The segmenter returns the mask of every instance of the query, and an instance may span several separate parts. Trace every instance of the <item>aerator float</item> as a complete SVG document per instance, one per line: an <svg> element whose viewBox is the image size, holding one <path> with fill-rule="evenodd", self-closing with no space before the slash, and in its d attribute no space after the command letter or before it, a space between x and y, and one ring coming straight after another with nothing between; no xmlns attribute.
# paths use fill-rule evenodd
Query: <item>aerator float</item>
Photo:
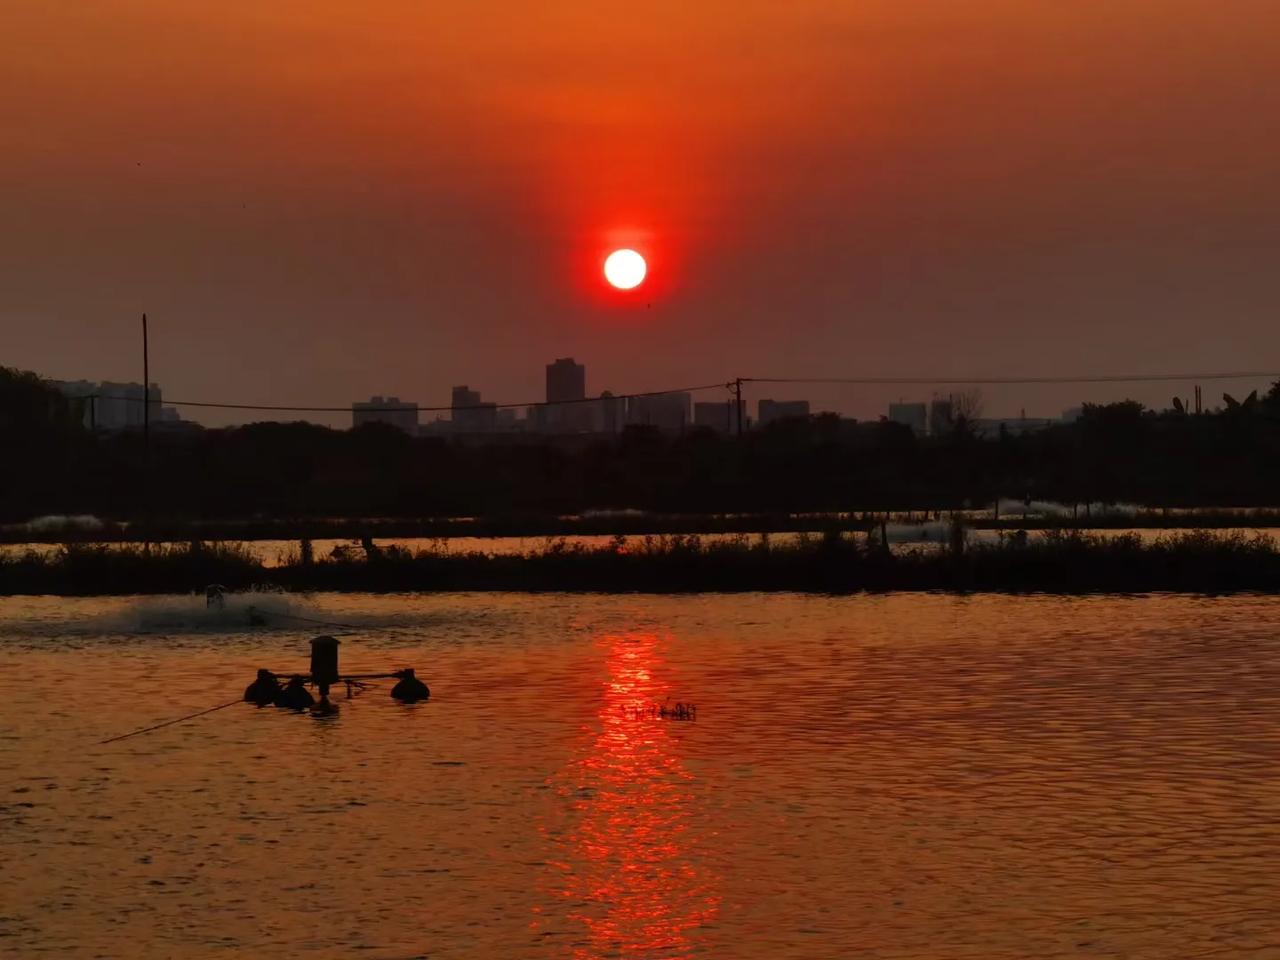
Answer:
<svg viewBox="0 0 1280 960"><path fill-rule="evenodd" d="M271 706L297 710L308 710L317 715L333 714L339 708L328 699L331 687L339 683L346 684L348 700L356 690L366 686L366 680L394 679L398 681L390 692L393 698L405 704L428 700L430 694L429 687L416 677L413 667L386 673L364 674L342 674L339 668L339 640L331 636L320 636L311 640L310 674L303 674L294 672L259 669L256 678L245 691L243 699L260 707ZM318 701L307 687L314 687L319 696ZM282 685L281 677L288 678Z"/></svg>

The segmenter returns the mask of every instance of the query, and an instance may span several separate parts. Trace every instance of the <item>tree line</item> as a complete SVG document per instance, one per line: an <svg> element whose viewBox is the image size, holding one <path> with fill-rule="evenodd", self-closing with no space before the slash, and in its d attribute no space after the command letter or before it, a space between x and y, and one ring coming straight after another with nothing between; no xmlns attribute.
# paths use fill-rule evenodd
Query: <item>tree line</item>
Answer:
<svg viewBox="0 0 1280 960"><path fill-rule="evenodd" d="M946 509L989 504L998 498L1039 499L1071 503L1132 503L1151 507L1274 506L1280 501L1280 380L1265 393L1205 414L1189 414L1182 405L1155 412L1134 401L1084 405L1080 419L1026 434L979 438L962 417L947 435L923 438L893 422L854 422L829 415L779 422L737 438L702 429L670 436L645 427L630 427L616 436L446 438L413 437L382 423L342 431L305 423L266 423L190 432L152 431L149 452L139 432L93 433L85 429L73 405L33 374L0 368L0 519L11 522L49 514L89 514L121 520L162 517L198 519L343 517L508 516L562 514L629 508L670 513L782 512Z"/></svg>

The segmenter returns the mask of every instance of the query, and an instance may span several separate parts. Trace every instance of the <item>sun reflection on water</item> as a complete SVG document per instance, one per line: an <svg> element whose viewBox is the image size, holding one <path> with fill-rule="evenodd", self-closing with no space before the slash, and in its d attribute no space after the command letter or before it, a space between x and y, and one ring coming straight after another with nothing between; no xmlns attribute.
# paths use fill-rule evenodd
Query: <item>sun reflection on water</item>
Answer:
<svg viewBox="0 0 1280 960"><path fill-rule="evenodd" d="M662 638L649 632L600 637L606 671L598 713L582 737L579 755L552 781L564 803L565 824L561 832L543 825L543 833L556 850L550 859L549 890L563 905L572 924L573 957L623 956L676 960L694 955L698 930L714 921L720 906L714 883L697 851L696 806L699 784L680 759L684 726L637 712L635 708L665 701L671 692L663 678ZM540 917L533 925L539 931L549 925L550 917Z"/></svg>

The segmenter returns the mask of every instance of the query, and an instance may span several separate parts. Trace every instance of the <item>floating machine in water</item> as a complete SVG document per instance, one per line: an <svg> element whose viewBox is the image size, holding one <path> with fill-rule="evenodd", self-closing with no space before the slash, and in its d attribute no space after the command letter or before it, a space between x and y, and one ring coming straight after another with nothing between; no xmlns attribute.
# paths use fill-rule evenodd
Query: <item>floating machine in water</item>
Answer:
<svg viewBox="0 0 1280 960"><path fill-rule="evenodd" d="M305 678L300 675L294 675L276 699L275 705L286 709L303 710L314 707L317 703L305 685Z"/></svg>
<svg viewBox="0 0 1280 960"><path fill-rule="evenodd" d="M260 707L264 707L276 703L283 692L278 677L271 671L260 668L257 672L257 678L246 689L244 696L244 701L251 702Z"/></svg>
<svg viewBox="0 0 1280 960"><path fill-rule="evenodd" d="M414 668L378 674L343 675L339 669L338 640L330 635L313 638L309 675L291 674L288 682L282 689L277 672L260 669L255 680L245 691L244 700L262 706L271 705L298 710L311 709L315 712L326 714L336 713L338 708L327 699L331 688L335 683L346 683L349 697L353 688L365 680L394 678L398 681L390 695L399 702L412 703L428 700L430 692L426 684L416 678ZM315 686L320 697L318 704L307 689L307 685Z"/></svg>
<svg viewBox="0 0 1280 960"><path fill-rule="evenodd" d="M421 680L417 679L413 668L406 668L396 673L400 678L399 682L392 688L391 697L405 703L412 703L429 699L430 693L429 688Z"/></svg>

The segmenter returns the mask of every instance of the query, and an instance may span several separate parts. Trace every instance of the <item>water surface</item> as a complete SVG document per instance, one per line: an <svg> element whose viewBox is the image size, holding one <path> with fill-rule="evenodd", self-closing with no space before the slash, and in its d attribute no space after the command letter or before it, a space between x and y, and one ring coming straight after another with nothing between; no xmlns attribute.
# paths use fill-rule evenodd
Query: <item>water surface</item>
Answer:
<svg viewBox="0 0 1280 960"><path fill-rule="evenodd" d="M430 704L399 707L381 686L355 697L334 721L237 706L112 745L101 738L233 699L258 667L303 668L313 624L248 629L236 603L217 613L195 598L0 600L0 657L8 683L0 726L0 950L19 957L332 956L467 958L971 958L1280 956L1280 839L1280 601L1268 598L811 597L759 595L676 597L343 594L278 599L279 611L344 625L343 666L374 671L412 663L434 690ZM654 719L644 706L692 701L696 723Z"/></svg>

